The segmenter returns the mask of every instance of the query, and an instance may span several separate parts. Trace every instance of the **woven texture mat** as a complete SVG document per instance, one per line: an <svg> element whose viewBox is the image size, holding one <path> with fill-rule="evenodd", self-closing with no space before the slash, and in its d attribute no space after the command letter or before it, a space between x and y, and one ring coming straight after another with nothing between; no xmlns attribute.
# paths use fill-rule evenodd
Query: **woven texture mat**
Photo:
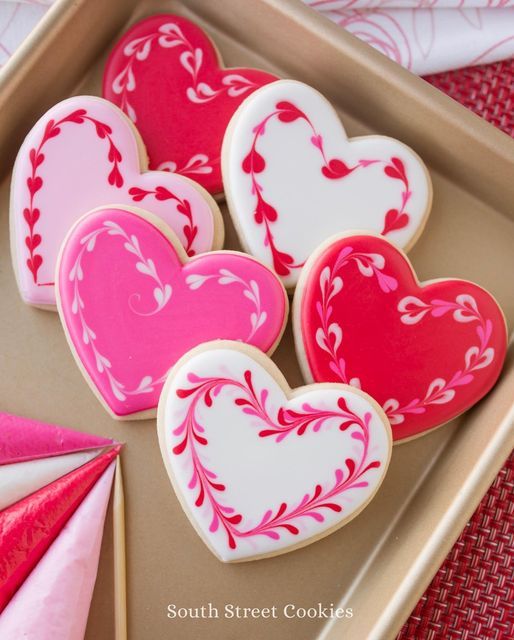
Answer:
<svg viewBox="0 0 514 640"><path fill-rule="evenodd" d="M398 640L514 640L514 454L512 454L501 471L398 636ZM504 131L514 137L514 60L489 65L465 69L427 77L429 82Z"/></svg>
<svg viewBox="0 0 514 640"><path fill-rule="evenodd" d="M510 135L514 137L514 59L509 60L489 65L458 70L430 76L425 78L433 85Z"/></svg>

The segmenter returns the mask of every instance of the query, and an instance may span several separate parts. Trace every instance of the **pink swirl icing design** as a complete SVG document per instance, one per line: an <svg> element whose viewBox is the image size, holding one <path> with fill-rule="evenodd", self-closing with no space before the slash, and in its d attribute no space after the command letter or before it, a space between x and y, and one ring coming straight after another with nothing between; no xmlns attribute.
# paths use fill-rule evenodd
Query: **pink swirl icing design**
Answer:
<svg viewBox="0 0 514 640"><path fill-rule="evenodd" d="M207 340L222 338L247 342L267 351L272 351L283 329L288 310L287 299L282 285L273 272L243 253L218 251L187 259L174 238L161 231L143 214L120 208L107 208L92 212L80 220L69 235L63 250L58 272L59 312L75 354L93 387L97 390L105 405L116 418L155 410L163 383L170 368L187 350Z"/></svg>

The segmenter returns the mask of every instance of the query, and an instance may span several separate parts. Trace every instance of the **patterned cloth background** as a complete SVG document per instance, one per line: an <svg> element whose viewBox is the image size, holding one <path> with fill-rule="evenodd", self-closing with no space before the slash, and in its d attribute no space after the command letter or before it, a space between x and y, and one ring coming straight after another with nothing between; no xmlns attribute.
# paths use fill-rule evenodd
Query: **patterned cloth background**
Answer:
<svg viewBox="0 0 514 640"><path fill-rule="evenodd" d="M421 75L503 60L514 56L514 0L303 0L309 5L395 61L417 74Z"/></svg>
<svg viewBox="0 0 514 640"><path fill-rule="evenodd" d="M405 67L420 75L502 60L514 56L514 0L303 0L310 6ZM4 65L17 47L46 12L54 0L0 0L0 67Z"/></svg>
<svg viewBox="0 0 514 640"><path fill-rule="evenodd" d="M12 54L43 16L47 11L53 0L38 0L12 1L0 0L0 68L4 65Z"/></svg>

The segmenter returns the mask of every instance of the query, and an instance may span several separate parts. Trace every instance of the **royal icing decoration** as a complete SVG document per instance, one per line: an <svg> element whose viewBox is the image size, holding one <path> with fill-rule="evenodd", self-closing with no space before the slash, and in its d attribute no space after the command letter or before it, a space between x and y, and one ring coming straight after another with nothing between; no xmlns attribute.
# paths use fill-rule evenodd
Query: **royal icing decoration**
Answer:
<svg viewBox="0 0 514 640"><path fill-rule="evenodd" d="M187 350L207 340L226 338L252 343L264 351L272 351L282 333L288 312L288 301L283 287L273 272L249 256L234 252L213 252L187 260L171 233L159 229L142 214L116 207L98 210L82 218L71 231L64 245L58 269L58 304L60 316L75 354L91 383L115 417L132 416L155 409L163 383L170 368Z"/></svg>
<svg viewBox="0 0 514 640"><path fill-rule="evenodd" d="M223 174L228 205L241 239L248 251L275 269L289 288L295 286L305 260L318 245L332 235L345 230L364 229L383 234L400 247L409 248L420 234L431 204L431 183L426 168L415 153L399 141L384 136L371 136L348 139L336 112L322 95L307 85L291 80L282 80L266 86L250 96L238 110L231 122L223 146Z"/></svg>
<svg viewBox="0 0 514 640"><path fill-rule="evenodd" d="M145 164L141 161L144 151L131 123L119 109L107 101L97 97L79 96L65 100L53 107L36 123L21 147L14 169L11 201L11 230L13 237L13 258L21 295L27 303L44 306L55 306L54 275L58 251L67 232L76 220L88 210L111 203L143 206L172 227L190 256L219 247L223 236L221 218L216 205L208 194L180 176L164 172L145 172Z"/></svg>
<svg viewBox="0 0 514 640"><path fill-rule="evenodd" d="M213 194L221 193L223 189L220 165L220 148L225 130L232 115L243 100L255 90L265 84L276 80L276 76L255 69L241 68L222 69L218 53L205 33L197 26L184 18L172 15L156 15L137 23L124 35L114 48L106 65L102 94L121 108L137 126L148 148L151 168L178 172L195 180Z"/></svg>
<svg viewBox="0 0 514 640"><path fill-rule="evenodd" d="M184 356L170 374L159 403L158 426L161 451L174 488L188 516L211 550L223 561L237 561L281 553L304 545L335 530L362 510L371 499L382 482L389 462L391 443L390 429L386 417L373 400L361 392L345 385L314 385L291 391L275 365L257 350L226 341L201 346Z"/></svg>
<svg viewBox="0 0 514 640"><path fill-rule="evenodd" d="M344 382L363 389L381 404L391 423L395 441L413 437L445 423L471 407L491 389L499 376L506 353L507 333L503 314L493 297L478 285L462 280L439 280L419 284L406 256L383 237L362 234L343 236L322 246L307 263L295 295L293 324L298 353L307 380Z"/></svg>

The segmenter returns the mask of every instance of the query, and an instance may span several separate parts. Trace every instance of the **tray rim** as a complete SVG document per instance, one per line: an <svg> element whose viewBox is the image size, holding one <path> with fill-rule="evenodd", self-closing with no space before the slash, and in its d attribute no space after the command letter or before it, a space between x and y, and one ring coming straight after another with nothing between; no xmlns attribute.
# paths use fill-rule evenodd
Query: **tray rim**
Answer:
<svg viewBox="0 0 514 640"><path fill-rule="evenodd" d="M510 408L503 416L488 447L484 449L474 470L467 479L460 496L461 507L456 514L448 510L445 518L440 521L443 541L438 536L438 544L427 544L428 549L411 568L400 584L396 594L365 638L380 640L396 637L397 633L444 560L507 458L514 447L514 400ZM259 0L259 4L293 17L296 22L301 22L318 34L325 34L327 43L355 56L361 56L364 51L368 67L394 74L397 86L423 99L437 111L443 110L461 130L467 129L465 135L484 146L508 164L513 165L514 140L438 90L388 59L297 0ZM57 0L33 31L16 51L0 73L0 109L5 100L16 99L16 94L25 77L29 73L44 49L52 32L58 32L65 20L69 20L79 5L85 4L86 0ZM514 342L510 345L508 361L498 385L514 390ZM318 640L336 640L344 630L344 621L332 620L318 635ZM203 0L182 0L180 4L198 6ZM136 0L130 0L130 11L136 6ZM497 396L497 387L487 397Z"/></svg>

